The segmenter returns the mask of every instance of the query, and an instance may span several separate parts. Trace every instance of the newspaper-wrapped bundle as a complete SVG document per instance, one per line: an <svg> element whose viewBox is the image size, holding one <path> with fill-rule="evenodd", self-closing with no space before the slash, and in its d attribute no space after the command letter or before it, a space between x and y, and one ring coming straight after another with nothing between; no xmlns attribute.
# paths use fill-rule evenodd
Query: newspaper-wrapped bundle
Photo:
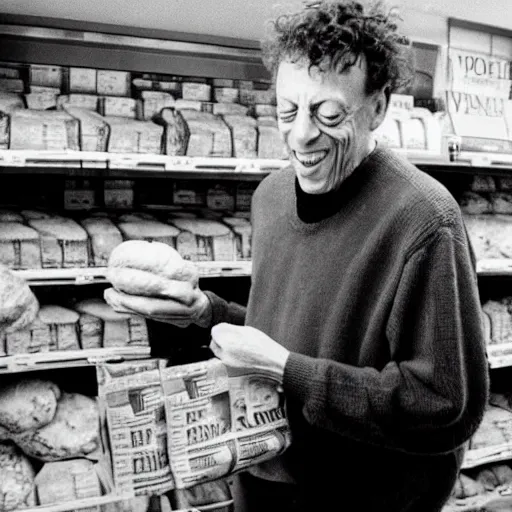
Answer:
<svg viewBox="0 0 512 512"><path fill-rule="evenodd" d="M151 494L162 494L174 488L174 483L169 462L167 443L167 426L158 360L147 360L120 364L106 364L97 366L98 387L100 403L107 422L115 487L120 494L132 493L136 495Z"/></svg>
<svg viewBox="0 0 512 512"><path fill-rule="evenodd" d="M272 458L281 453L289 446L291 439L285 408L284 396L275 380L265 373L228 368L220 360L212 359L207 361L177 366L167 366L166 360L98 365L99 396L106 412L116 487L139 494L161 493L173 489L183 489L226 476Z"/></svg>

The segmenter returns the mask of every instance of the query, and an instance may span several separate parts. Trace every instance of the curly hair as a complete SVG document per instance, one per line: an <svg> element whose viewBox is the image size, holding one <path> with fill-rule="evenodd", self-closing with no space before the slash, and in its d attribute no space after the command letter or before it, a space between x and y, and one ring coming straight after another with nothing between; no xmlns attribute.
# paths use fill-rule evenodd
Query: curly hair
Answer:
<svg viewBox="0 0 512 512"><path fill-rule="evenodd" d="M367 69L366 94L385 88L387 94L396 91L410 82L412 75L412 67L407 51L408 40L397 32L397 23L400 19L396 11L385 12L382 0L365 9L359 1L350 0L345 2L321 1L306 4L304 9L296 13L280 15L273 23L273 32L262 44L264 63L274 77L282 59L289 59L294 62L303 59L309 62L309 66L341 72L355 64L362 55L366 57Z"/></svg>

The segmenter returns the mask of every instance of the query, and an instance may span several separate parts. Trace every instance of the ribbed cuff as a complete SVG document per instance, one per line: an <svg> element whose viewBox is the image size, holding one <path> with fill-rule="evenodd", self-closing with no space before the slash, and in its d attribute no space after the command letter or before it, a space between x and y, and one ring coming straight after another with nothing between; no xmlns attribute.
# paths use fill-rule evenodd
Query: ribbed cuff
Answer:
<svg viewBox="0 0 512 512"><path fill-rule="evenodd" d="M212 321L210 327L226 321L228 314L228 303L223 299L214 293L210 291L204 291L205 294L210 302L211 306L212 315L211 319Z"/></svg>
<svg viewBox="0 0 512 512"><path fill-rule="evenodd" d="M288 355L283 378L283 386L286 394L303 402L305 402L309 394L312 382L316 373L317 361L315 358L292 352Z"/></svg>

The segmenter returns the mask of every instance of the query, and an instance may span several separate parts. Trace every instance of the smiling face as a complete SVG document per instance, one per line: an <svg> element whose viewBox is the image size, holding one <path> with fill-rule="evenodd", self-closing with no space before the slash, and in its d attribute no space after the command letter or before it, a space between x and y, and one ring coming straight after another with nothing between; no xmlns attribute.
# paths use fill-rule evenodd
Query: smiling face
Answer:
<svg viewBox="0 0 512 512"><path fill-rule="evenodd" d="M301 189L309 194L318 194L337 189L374 147L372 132L382 121L385 114L386 100L383 92L379 91L370 95L366 95L366 64L364 58L340 73L333 70L321 71L317 68L309 68L307 61L291 62L285 59L279 66L276 79L276 90L279 128L290 155L290 159L296 173Z"/></svg>

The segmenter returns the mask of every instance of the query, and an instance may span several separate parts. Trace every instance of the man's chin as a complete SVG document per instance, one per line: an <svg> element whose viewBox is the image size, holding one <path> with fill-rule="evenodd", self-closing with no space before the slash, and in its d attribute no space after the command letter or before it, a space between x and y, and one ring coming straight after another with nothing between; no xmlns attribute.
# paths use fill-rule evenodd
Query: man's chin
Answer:
<svg viewBox="0 0 512 512"><path fill-rule="evenodd" d="M323 180L318 181L302 178L299 174L298 179L299 185L302 191L309 194L320 194L324 193L328 191L328 184Z"/></svg>

